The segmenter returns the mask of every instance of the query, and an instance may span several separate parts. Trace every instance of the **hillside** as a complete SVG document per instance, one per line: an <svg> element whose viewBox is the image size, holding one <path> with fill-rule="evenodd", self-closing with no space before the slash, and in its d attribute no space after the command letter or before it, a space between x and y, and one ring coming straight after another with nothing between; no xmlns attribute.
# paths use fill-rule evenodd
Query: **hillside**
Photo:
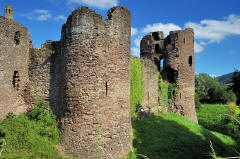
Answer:
<svg viewBox="0 0 240 159"><path fill-rule="evenodd" d="M232 82L233 72L232 73L224 74L226 75L218 76L217 78L220 83L223 83L228 84Z"/></svg>
<svg viewBox="0 0 240 159"><path fill-rule="evenodd" d="M147 118L137 121L133 123L133 130L134 138L133 143L134 149L134 153L137 154L137 158L141 156L146 156L151 159L168 159L166 158L177 159L181 158L188 159L196 159L211 158L211 142L217 156L227 157L232 156L236 156L236 154L233 150L233 148L236 148L236 143L231 137L212 131L210 131L184 117L177 114L169 113L164 114Z"/></svg>

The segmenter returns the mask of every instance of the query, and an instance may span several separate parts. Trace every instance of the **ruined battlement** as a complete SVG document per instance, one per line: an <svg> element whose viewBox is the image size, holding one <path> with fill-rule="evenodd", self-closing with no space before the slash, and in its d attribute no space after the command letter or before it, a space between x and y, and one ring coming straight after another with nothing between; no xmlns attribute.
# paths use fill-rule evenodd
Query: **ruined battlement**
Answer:
<svg viewBox="0 0 240 159"><path fill-rule="evenodd" d="M173 103L171 107L170 105L170 110L174 112L178 113L196 122L197 121L194 98L195 87L194 80L195 75L194 72L194 34L193 29L189 28L187 29L174 31L170 31L169 35L165 39L162 32L156 32L150 33L144 37L141 42L141 59L144 64L145 68L145 91L148 94L156 94L156 89L153 89L158 87L158 83L157 76L154 77L154 74L160 73L164 80L170 83L175 83L179 86L179 91L177 97L176 96ZM151 100L144 100L144 105L152 105L152 103L159 103L161 106L161 100L157 95L152 96ZM150 85L147 83L153 83ZM164 64L161 66L162 62ZM161 71L161 67L163 68ZM151 70L153 71L146 71Z"/></svg>

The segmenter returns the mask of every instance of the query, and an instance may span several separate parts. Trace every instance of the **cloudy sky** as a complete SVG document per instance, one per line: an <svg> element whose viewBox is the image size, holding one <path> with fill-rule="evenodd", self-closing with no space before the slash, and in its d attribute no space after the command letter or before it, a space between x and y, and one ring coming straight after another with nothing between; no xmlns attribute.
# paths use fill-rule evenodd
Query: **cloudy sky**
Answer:
<svg viewBox="0 0 240 159"><path fill-rule="evenodd" d="M31 35L35 47L39 48L44 41L49 40L60 40L61 27L73 10L80 6L87 6L92 9L96 10L97 13L102 14L106 19L107 10L114 6L119 5L125 6L130 9L132 16L132 32L131 55L139 57L139 47L141 38L148 33L154 31L163 31L166 37L171 30L177 30L191 27L194 28L195 34L195 73L207 73L216 76L231 72L236 68L240 70L240 0L1 0L0 5L1 15L3 16L4 5L11 4L14 8L14 20L22 24L27 27Z"/></svg>

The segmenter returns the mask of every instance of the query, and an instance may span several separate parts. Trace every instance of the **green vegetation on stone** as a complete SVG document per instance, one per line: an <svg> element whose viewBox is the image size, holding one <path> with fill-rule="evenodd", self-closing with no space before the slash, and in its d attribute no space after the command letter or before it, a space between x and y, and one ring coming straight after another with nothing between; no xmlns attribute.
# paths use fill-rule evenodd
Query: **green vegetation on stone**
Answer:
<svg viewBox="0 0 240 159"><path fill-rule="evenodd" d="M159 86L158 90L160 98L163 102L165 108L166 107L169 105L168 94L168 83L163 81L163 80L160 75L159 80Z"/></svg>
<svg viewBox="0 0 240 159"><path fill-rule="evenodd" d="M178 93L178 89L179 89L176 83L171 83L173 84L164 81L161 76L159 76L159 80L158 89L160 99L163 101L163 105L164 107L168 107L173 101L175 97L176 97Z"/></svg>
<svg viewBox="0 0 240 159"><path fill-rule="evenodd" d="M139 58L136 58L132 57L131 60L130 77L130 111L131 117L135 117L137 116L136 111L137 107L143 102L144 96L144 81L143 66L141 63Z"/></svg>
<svg viewBox="0 0 240 159"><path fill-rule="evenodd" d="M34 104L35 108L29 112L21 114L16 116L11 113L9 113L7 117L0 124L0 153L2 148L2 153L0 158L7 159L23 159L31 158L58 159L62 159L55 145L59 144L60 140L59 136L60 134L56 120L52 113L47 110L47 106L41 98L37 98ZM4 141L6 143L3 145Z"/></svg>

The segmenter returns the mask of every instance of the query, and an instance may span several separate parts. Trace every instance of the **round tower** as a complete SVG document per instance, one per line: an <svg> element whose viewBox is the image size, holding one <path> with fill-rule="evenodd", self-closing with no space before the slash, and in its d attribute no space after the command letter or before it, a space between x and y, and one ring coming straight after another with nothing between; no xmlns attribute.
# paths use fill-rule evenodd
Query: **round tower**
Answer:
<svg viewBox="0 0 240 159"><path fill-rule="evenodd" d="M124 7L114 7L108 11L108 19L103 20L102 16L85 7L80 7L74 11L68 18L66 24L63 25L61 42L62 50L61 50L63 66L63 75L65 82L63 108L64 113L61 117L62 143L66 154L85 159L107 158L118 158L126 156L131 151L131 131L130 108L130 78L129 74L130 62L130 47L131 25L131 18L129 10Z"/></svg>
<svg viewBox="0 0 240 159"><path fill-rule="evenodd" d="M6 5L4 10L5 16L5 17L9 19L13 19L13 7L10 5Z"/></svg>

